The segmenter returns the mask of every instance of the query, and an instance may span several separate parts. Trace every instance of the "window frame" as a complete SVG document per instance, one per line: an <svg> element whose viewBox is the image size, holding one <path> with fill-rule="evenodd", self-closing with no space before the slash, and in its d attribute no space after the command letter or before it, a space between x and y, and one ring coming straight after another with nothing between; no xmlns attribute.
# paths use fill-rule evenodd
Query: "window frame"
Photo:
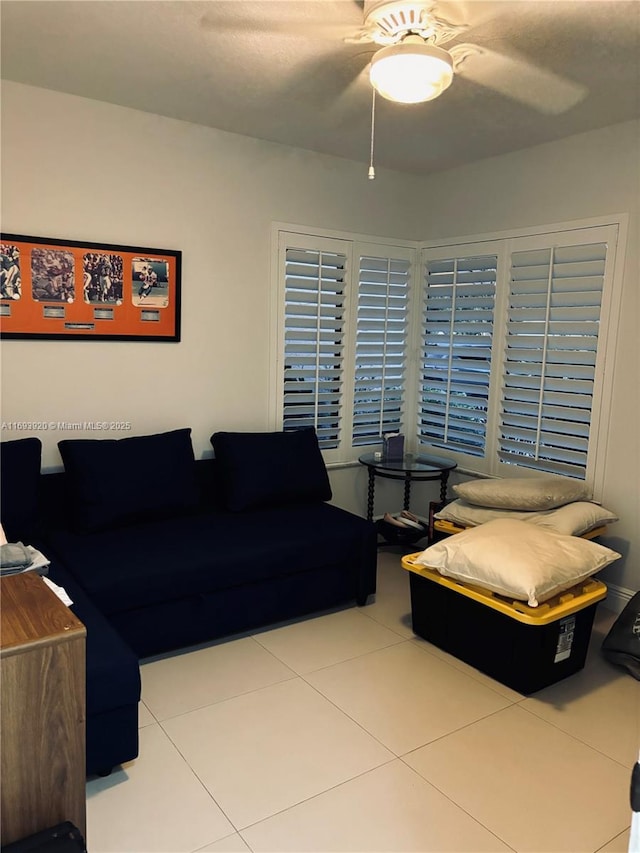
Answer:
<svg viewBox="0 0 640 853"><path fill-rule="evenodd" d="M493 239L489 240L472 241L451 245L430 247L425 246L421 249L420 336L418 343L420 350L418 369L420 375L418 379L415 417L417 446L437 454L444 454L456 459L459 467L482 473L490 473L480 460L488 457L492 449L496 417L495 407L497 378L494 366L499 356L499 340L496 334L492 333L491 364L489 375L487 402L487 419L485 429L485 447L484 456L480 457L421 441L420 430L421 411L420 400L422 394L420 377L424 366L422 355L426 345L426 335L422 321L426 313L427 303L427 261L449 260L453 257L464 258L496 255L496 271L495 296L493 310L493 328L495 329L498 318L502 318L504 307L500 296L504 288L502 280L505 254L504 242Z"/></svg>
<svg viewBox="0 0 640 853"><path fill-rule="evenodd" d="M400 261L407 264L406 273L388 271L389 279L394 275L404 275L407 289L403 308L404 314L405 337L403 343L403 356L401 410L397 430L405 433L409 424L407 400L409 384L414 385L411 358L411 325L413 297L416 289L413 285L417 261L416 250L394 245L390 247L395 251L383 254L385 247L380 244L359 241L354 243L353 304L353 368L350 384L351 395L349 415L350 431L350 444L353 454L357 451L359 455L380 446L380 438L367 442L355 442L355 401L358 365L359 326L362 291L362 259L387 261L387 263ZM393 332L390 314L393 308L385 302L385 334ZM384 415L387 398L383 388L380 397L380 414ZM388 281L387 288L394 286Z"/></svg>
<svg viewBox="0 0 640 853"><path fill-rule="evenodd" d="M348 241L331 238L280 232L278 253L279 257L279 275L281 280L282 300L281 305L285 310L287 289L286 285L287 255L290 250L308 251L321 254L338 255L345 258L345 274L342 279L343 306L340 312L342 328L341 341L339 346L342 351L342 356L338 370L338 431L338 447L323 447L323 455L327 462L340 460L345 418L345 393L347 386L346 367L348 363L348 342L350 338L349 330L351 323L348 289L352 274L353 260L352 248ZM284 429L286 344L287 336L287 311L282 309L279 338L280 376L278 399L279 404L278 419Z"/></svg>
<svg viewBox="0 0 640 853"><path fill-rule="evenodd" d="M601 494L604 482L616 349L616 332L619 322L628 228L628 213L618 213L590 218L476 234L417 241L375 236L283 222L273 222L271 228L271 261L269 422L272 429L282 429L284 344L284 281L280 261L280 234L285 233L310 238L326 238L352 245L350 276L358 268L357 244L402 248L413 252L408 307L408 331L403 432L407 449L444 454L457 460L459 472L482 476L540 476L539 470L497 463L498 418L502 372L492 367L488 408L486 458L492 465L477 465L477 459L419 442L418 432L420 372L422 368L422 309L424 297L424 267L422 256L424 250L452 251L458 246L472 247L475 253L482 254L490 243L500 243L494 319L504 330L506 326L510 262L510 244L528 237L539 238L561 232L617 227L617 237L603 290L600 325L604 345L598 347L598 392L593 399L588 472L587 479L597 499ZM352 447L353 371L355 356L355 330L357 299L353 295L354 288L350 277L348 287L348 309L345 316L344 358L348 366L344 375L342 410L343 439L337 451L323 451L329 468L354 465L358 456L378 445ZM492 365L502 361L502 335L494 335L492 351Z"/></svg>
<svg viewBox="0 0 640 853"><path fill-rule="evenodd" d="M501 244L496 285L496 301L494 311L494 323L498 328L493 341L491 386L488 405L487 436L484 458L469 456L434 445L419 443L426 452L442 453L456 459L460 472L489 477L534 477L548 474L538 469L502 463L498 457L498 436L502 378L504 373L511 260L512 253L523 250L526 245L541 245L541 241L560 235L591 234L594 243L599 241L598 233L611 229L611 237L608 246L599 325L599 338L591 413L589 451L585 482L593 488L595 498L602 494L606 462L606 452L613 388L616 334L619 321L628 219L626 214L613 215L467 237L422 243L422 252L435 251L450 256L459 247L482 254L484 247L493 242ZM421 264L423 291L425 286L425 264ZM416 409L416 425L421 413Z"/></svg>
<svg viewBox="0 0 640 853"><path fill-rule="evenodd" d="M410 264L407 315L407 340L404 399L401 430L406 435L412 431L412 412L414 408L415 362L415 349L411 344L413 339L412 326L414 311L413 305L418 289L418 242L408 241L276 222L272 224L272 274L271 328L275 330L275 346L271 347L270 391L269 398L270 408L269 419L273 429L283 429L284 401L285 305L285 259L287 242L298 241L314 251L314 242L336 247L347 256L347 275L345 281L345 302L343 344L343 367L339 447L332 449L323 449L323 457L329 467L356 464L359 456L380 446L380 441L353 446L353 420L359 275L360 271L360 256L371 257L374 251L391 254L393 249L408 256Z"/></svg>

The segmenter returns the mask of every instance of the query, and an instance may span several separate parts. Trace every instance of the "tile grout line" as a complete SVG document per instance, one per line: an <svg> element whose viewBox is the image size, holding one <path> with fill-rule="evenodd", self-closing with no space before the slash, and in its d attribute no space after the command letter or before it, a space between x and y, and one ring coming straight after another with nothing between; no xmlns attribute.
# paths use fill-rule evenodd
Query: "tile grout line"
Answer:
<svg viewBox="0 0 640 853"><path fill-rule="evenodd" d="M631 826L627 827L621 832L615 835L611 838L607 840L604 844L596 849L593 853L599 853L604 850L607 846L617 839L624 835Z"/></svg>
<svg viewBox="0 0 640 853"><path fill-rule="evenodd" d="M444 791L432 780L423 775L420 771L405 762L405 758L422 749L445 739L452 735L471 727L476 723L501 713L511 708L520 706L521 702L515 702L511 706L498 710L487 715L454 731L441 736L428 743L409 751L401 756L399 756L400 760L427 782L432 785L442 794L471 817L506 844L510 846L497 832L491 829L476 818ZM618 764L615 760L598 750L554 725L549 723L554 728L584 746ZM599 847L584 853L597 853L618 837L626 832L630 828L631 818L629 818L629 825L625 827L611 838L606 841ZM525 708L521 708L535 718L540 722L547 723L550 721L545 720L530 712Z"/></svg>
<svg viewBox="0 0 640 853"><path fill-rule="evenodd" d="M630 774L634 763L633 758L629 766L621 762L609 755L605 752L592 744L571 732L569 732L547 719L537 714L528 708L523 706L522 703L516 703L526 712L532 716L537 720L548 724L558 731L570 737L577 742L587 747L596 753L606 758L619 766L629 770Z"/></svg>
<svg viewBox="0 0 640 853"><path fill-rule="evenodd" d="M507 696L481 678L476 677L462 668L457 666L424 646L428 645L437 648L440 648L416 635L411 641L416 648L430 655L460 674L469 678L481 686L484 687L511 704L517 704L528 697L517 694L522 697L518 699L513 699ZM459 659L455 658L467 666L472 666ZM471 667L471 668L485 676L481 671ZM484 677L497 681L489 676ZM439 649L449 655L445 650Z"/></svg>
<svg viewBox="0 0 640 853"><path fill-rule="evenodd" d="M169 734L160 722L159 726L186 766L215 805L233 828L234 832L238 833L239 831L236 825L209 789L196 771L191 765L182 751ZM207 846L211 843L223 839L217 839L213 842L207 842ZM223 838L229 836L221 836Z"/></svg>
<svg viewBox="0 0 640 853"><path fill-rule="evenodd" d="M422 775L417 769L412 767L405 762L403 756L398 759L403 762L408 769L412 771L436 790L457 808L467 815L472 820L488 832L515 853L518 853L517 849L512 846L493 829L486 825L478 818L470 812L463 806L444 791L433 781ZM406 755L412 754L408 752Z"/></svg>
<svg viewBox="0 0 640 853"><path fill-rule="evenodd" d="M402 760L403 756L436 742L490 717L502 712L518 703L512 703L502 708L497 709L438 737L432 739L413 748L406 753L396 753L391 747L386 744L378 737L367 729L363 724L352 716L318 688L307 680L304 676L300 676L303 681L317 693L322 698L328 702L349 720L354 723L366 734L373 739L398 759ZM306 675L313 675L323 670L317 670ZM367 655L373 654L381 650L370 651ZM400 644L394 644L388 648L395 647ZM503 699L507 701L506 697L498 695ZM446 665L447 661L440 661ZM406 642L411 643L408 639Z"/></svg>
<svg viewBox="0 0 640 853"><path fill-rule="evenodd" d="M281 809L266 817L264 817L238 830L239 834L247 830L257 826L279 815L284 814L299 806L312 801L325 794L351 783L355 780L363 777L399 760L399 757L392 753L392 757L380 764L357 773L353 776L331 785L327 788Z"/></svg>
<svg viewBox="0 0 640 853"><path fill-rule="evenodd" d="M256 641L259 647L273 658L278 663L286 668L290 674L286 677L280 678L267 684L245 690L220 698L208 703L191 708L188 710L160 718L153 713L143 698L141 700L158 723L179 718L193 712L199 711L209 707L212 707L226 701L243 696L249 695L265 688L290 681L300 677L293 669L258 642Z"/></svg>
<svg viewBox="0 0 640 853"><path fill-rule="evenodd" d="M243 830L269 819L278 814L285 812L301 803L309 801L320 795L390 763L399 759L399 757L356 721L308 682L300 674L296 678L309 687L348 720L354 723L369 737L376 742L390 754L389 758L371 768L364 770L313 795L302 800L244 827L240 828L236 825L191 765L177 744L171 737L164 727L162 721L157 723L169 741L176 750L186 765L234 829L237 834L241 834ZM245 695L295 680L296 679L287 679L277 682L240 695ZM239 697L234 696L220 701L230 701ZM167 721L176 719L178 717L168 718ZM248 844L243 836L243 841Z"/></svg>
<svg viewBox="0 0 640 853"><path fill-rule="evenodd" d="M259 645L266 651L270 653L274 658L292 670L297 676L308 675L339 664L354 660L377 651L397 645L407 639L396 633L398 639L378 648L361 652L349 657L329 663L303 673L299 673L292 669L283 659L279 658L275 652L268 648L258 641ZM378 626L386 628L386 626L376 622ZM392 629L386 629L394 633Z"/></svg>

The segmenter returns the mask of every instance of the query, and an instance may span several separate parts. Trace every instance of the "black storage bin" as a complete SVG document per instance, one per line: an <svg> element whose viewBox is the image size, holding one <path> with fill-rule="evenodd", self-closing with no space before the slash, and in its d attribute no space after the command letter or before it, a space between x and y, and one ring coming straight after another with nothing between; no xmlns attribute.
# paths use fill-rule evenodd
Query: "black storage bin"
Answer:
<svg viewBox="0 0 640 853"><path fill-rule="evenodd" d="M39 832L4 846L0 849L0 853L87 853L86 847L82 834L73 823L66 821L55 826Z"/></svg>
<svg viewBox="0 0 640 853"><path fill-rule="evenodd" d="M436 571L411 562L415 554L404 558L401 565L410 572L412 616L414 632L440 648L520 693L528 695L578 672L584 665L597 604L606 596L606 587L602 582L590 579L535 608L444 577Z"/></svg>

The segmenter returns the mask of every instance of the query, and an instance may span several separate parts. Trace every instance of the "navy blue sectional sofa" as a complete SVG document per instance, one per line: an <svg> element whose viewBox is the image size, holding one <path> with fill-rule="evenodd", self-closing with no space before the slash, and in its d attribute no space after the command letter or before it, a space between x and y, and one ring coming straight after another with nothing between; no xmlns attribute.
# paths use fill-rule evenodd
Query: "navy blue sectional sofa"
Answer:
<svg viewBox="0 0 640 853"><path fill-rule="evenodd" d="M87 774L107 773L115 766L138 756L139 659L353 602L364 605L376 586L376 530L367 520L328 504L332 492L314 430L285 433L217 433L212 436L215 458L195 461L188 428L152 436L58 442L65 471L40 474L41 441L31 438L2 443L2 524L8 539L38 546L52 562L48 576L67 590L74 603L72 608L87 627Z"/></svg>

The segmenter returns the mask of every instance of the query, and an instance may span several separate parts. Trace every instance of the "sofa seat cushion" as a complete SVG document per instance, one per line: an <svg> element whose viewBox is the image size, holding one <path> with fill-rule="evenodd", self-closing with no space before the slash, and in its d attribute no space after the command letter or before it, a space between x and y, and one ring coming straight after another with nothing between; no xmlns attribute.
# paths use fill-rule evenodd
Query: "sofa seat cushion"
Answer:
<svg viewBox="0 0 640 853"><path fill-rule="evenodd" d="M56 553L104 614L110 615L177 599L257 582L276 576L303 572L346 561L353 566L354 577L361 560L363 544L371 538L371 525L366 520L328 504L316 503L243 512L213 511L89 534L61 531L52 534L50 542Z"/></svg>
<svg viewBox="0 0 640 853"><path fill-rule="evenodd" d="M52 581L65 589L73 602L70 608L86 627L86 708L87 718L125 706L138 704L141 693L141 684L138 658L93 604L68 571L54 561L49 568L48 576Z"/></svg>

